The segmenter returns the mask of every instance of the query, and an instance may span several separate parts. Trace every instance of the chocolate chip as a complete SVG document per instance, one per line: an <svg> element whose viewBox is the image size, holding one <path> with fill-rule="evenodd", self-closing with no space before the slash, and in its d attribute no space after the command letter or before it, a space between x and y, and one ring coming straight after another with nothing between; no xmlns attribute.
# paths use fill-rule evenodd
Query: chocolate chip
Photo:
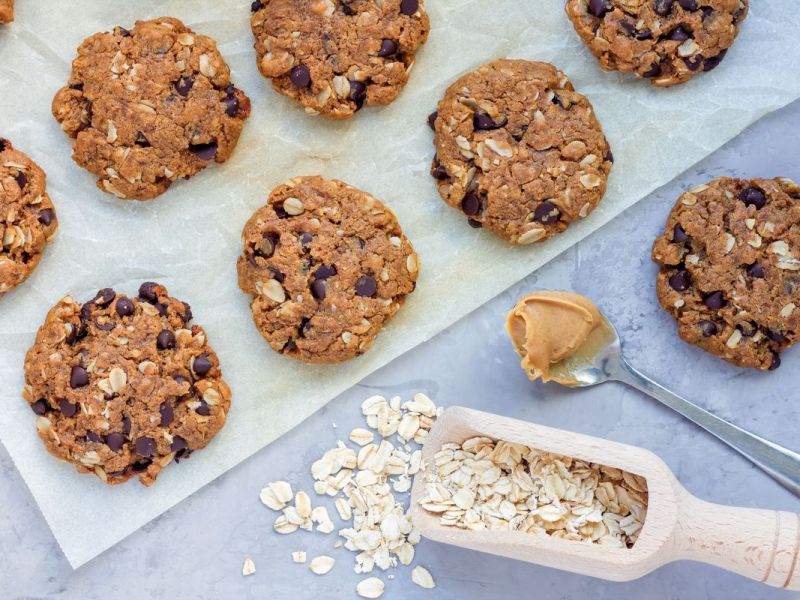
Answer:
<svg viewBox="0 0 800 600"><path fill-rule="evenodd" d="M189 93L193 86L193 77L190 76L186 77L181 77L175 84L175 88L178 94L183 97L187 97Z"/></svg>
<svg viewBox="0 0 800 600"><path fill-rule="evenodd" d="M634 24L628 21L623 19L619 23L620 28L624 31L630 36L638 40L652 39L652 33L650 29L644 29L640 30L636 28Z"/></svg>
<svg viewBox="0 0 800 600"><path fill-rule="evenodd" d="M155 304L155 306L160 316L165 317L166 317L168 312L168 308L167 304L162 302L163 303L159 303Z"/></svg>
<svg viewBox="0 0 800 600"><path fill-rule="evenodd" d="M226 115L230 117L235 117L238 113L240 105L238 98L234 95L229 95L224 101L226 108Z"/></svg>
<svg viewBox="0 0 800 600"><path fill-rule="evenodd" d="M605 155L604 160L607 162L614 163L614 157L612 151L609 149Z"/></svg>
<svg viewBox="0 0 800 600"><path fill-rule="evenodd" d="M703 61L703 57L701 55L697 55L693 57L687 57L683 59L687 67L691 71L697 71L700 67Z"/></svg>
<svg viewBox="0 0 800 600"><path fill-rule="evenodd" d="M131 429L131 422L130 418L126 415L123 415L122 419L122 423L123 431L126 435L130 433Z"/></svg>
<svg viewBox="0 0 800 600"><path fill-rule="evenodd" d="M325 279L316 279L310 284L310 289L313 297L319 300L324 300L326 296L327 290L327 284Z"/></svg>
<svg viewBox="0 0 800 600"><path fill-rule="evenodd" d="M87 431L86 437L90 442L97 443L101 442L101 438L95 432L91 431Z"/></svg>
<svg viewBox="0 0 800 600"><path fill-rule="evenodd" d="M566 108L560 96L559 95L554 93L551 102L562 108Z"/></svg>
<svg viewBox="0 0 800 600"><path fill-rule="evenodd" d="M20 171L15 177L15 179L20 189L24 189L28 181L27 177L24 173Z"/></svg>
<svg viewBox="0 0 800 600"><path fill-rule="evenodd" d="M343 13L348 16L356 15L356 11L346 4L342 4L341 8Z"/></svg>
<svg viewBox="0 0 800 600"><path fill-rule="evenodd" d="M355 101L363 98L366 93L366 84L360 81L353 80L349 80L350 86L350 90L349 99Z"/></svg>
<svg viewBox="0 0 800 600"><path fill-rule="evenodd" d="M765 278L765 273L763 267L757 262L749 266L747 272L750 277L755 278Z"/></svg>
<svg viewBox="0 0 800 600"><path fill-rule="evenodd" d="M146 459L148 460L142 460L135 462L131 467L132 472L142 472L146 470L152 464L152 460Z"/></svg>
<svg viewBox="0 0 800 600"><path fill-rule="evenodd" d="M184 450L188 448L188 443L183 437L179 436L174 436L170 448L171 452L178 452Z"/></svg>
<svg viewBox="0 0 800 600"><path fill-rule="evenodd" d="M93 301L96 305L103 306L110 304L116 296L116 292L110 288L105 288L98 291Z"/></svg>
<svg viewBox="0 0 800 600"><path fill-rule="evenodd" d="M419 0L401 0L400 5L400 13L409 16L413 16L417 11L419 7Z"/></svg>
<svg viewBox="0 0 800 600"><path fill-rule="evenodd" d="M725 304L724 294L720 291L715 291L705 297L703 301L706 306L713 309L721 309Z"/></svg>
<svg viewBox="0 0 800 600"><path fill-rule="evenodd" d="M313 273L313 277L318 280L325 279L337 275L338 272L335 265L328 266L326 265L322 265Z"/></svg>
<svg viewBox="0 0 800 600"><path fill-rule="evenodd" d="M210 416L210 410L209 406L205 401L201 399L199 406L195 410L196 413L202 416Z"/></svg>
<svg viewBox="0 0 800 600"><path fill-rule="evenodd" d="M646 78L652 78L656 77L660 75L662 71L661 66L657 63L653 63L650 69L644 72L642 76Z"/></svg>
<svg viewBox="0 0 800 600"><path fill-rule="evenodd" d="M505 116L501 117L498 121L494 121L487 113L477 112L473 118L473 126L475 130L494 130L503 127L508 121Z"/></svg>
<svg viewBox="0 0 800 600"><path fill-rule="evenodd" d="M53 210L49 209L44 209L39 212L38 218L38 222L48 227L55 219L55 214Z"/></svg>
<svg viewBox="0 0 800 600"><path fill-rule="evenodd" d="M724 58L727 53L727 50L723 50L718 54L716 56L705 59L703 65L703 71L707 72L712 70L717 67Z"/></svg>
<svg viewBox="0 0 800 600"><path fill-rule="evenodd" d="M118 34L122 36L123 37L130 37L131 34L130 31L123 27L118 26L117 29Z"/></svg>
<svg viewBox="0 0 800 600"><path fill-rule="evenodd" d="M560 211L555 205L549 202L543 202L534 210L534 219L539 223L547 225L558 221L560 217Z"/></svg>
<svg viewBox="0 0 800 600"><path fill-rule="evenodd" d="M590 0L588 6L588 12L592 15L596 17L600 18L604 17L607 12L611 11L612 8L610 2L607 0Z"/></svg>
<svg viewBox="0 0 800 600"><path fill-rule="evenodd" d="M31 408L34 413L41 416L47 413L49 409L46 399L42 398L31 404Z"/></svg>
<svg viewBox="0 0 800 600"><path fill-rule="evenodd" d="M753 337L757 333L758 329L757 325L752 322L741 323L738 328L741 332L743 337Z"/></svg>
<svg viewBox="0 0 800 600"><path fill-rule="evenodd" d="M184 312L179 315L185 324L189 323L193 318L193 314L190 305L185 302L181 302L184 308Z"/></svg>
<svg viewBox="0 0 800 600"><path fill-rule="evenodd" d="M786 339L784 334L770 329L765 329L765 333L769 339L775 342L780 343Z"/></svg>
<svg viewBox="0 0 800 600"><path fill-rule="evenodd" d="M674 41L684 41L688 40L691 36L690 32L685 28L681 24L672 30L668 35L668 39Z"/></svg>
<svg viewBox="0 0 800 600"><path fill-rule="evenodd" d="M59 399L58 404L61 412L63 416L67 417L71 417L75 415L78 409L78 405L71 403L65 399Z"/></svg>
<svg viewBox="0 0 800 600"><path fill-rule="evenodd" d="M160 350L164 350L174 348L176 344L176 340L175 335L172 331L168 330L162 330L157 337L157 348Z"/></svg>
<svg viewBox="0 0 800 600"><path fill-rule="evenodd" d="M685 231L680 224L676 224L673 230L673 242L678 243L683 243L688 240L688 236Z"/></svg>
<svg viewBox="0 0 800 600"><path fill-rule="evenodd" d="M671 10L675 0L654 0L654 11L660 16L667 16Z"/></svg>
<svg viewBox="0 0 800 600"><path fill-rule="evenodd" d="M83 83L75 83L68 85L69 89L70 89L82 92L84 88L84 87ZM1 146L0 150L2 150Z"/></svg>
<svg viewBox="0 0 800 600"><path fill-rule="evenodd" d="M145 457L150 457L155 453L156 447L156 443L154 439L149 437L144 436L137 439L135 443L135 449L138 454Z"/></svg>
<svg viewBox="0 0 800 600"><path fill-rule="evenodd" d="M275 267L270 265L268 269L273 276L274 279L280 283L283 283L285 279L285 275L281 271Z"/></svg>
<svg viewBox="0 0 800 600"><path fill-rule="evenodd" d="M703 337L707 338L717 334L718 329L716 324L714 322L706 320L701 320L698 324Z"/></svg>
<svg viewBox="0 0 800 600"><path fill-rule="evenodd" d="M367 297L374 297L377 291L377 286L376 281L373 277L366 275L362 275L357 281L355 285L355 292L358 296Z"/></svg>
<svg viewBox="0 0 800 600"><path fill-rule="evenodd" d="M298 334L300 338L305 338L307 333L313 328L308 317L303 317L301 320L300 325L298 329Z"/></svg>
<svg viewBox="0 0 800 600"><path fill-rule="evenodd" d="M70 379L70 388L75 389L86 386L89 382L88 372L81 366L73 366L71 370Z"/></svg>
<svg viewBox="0 0 800 600"><path fill-rule="evenodd" d="M256 0L251 3L251 12L254 13L263 8L264 6L260 0Z"/></svg>
<svg viewBox="0 0 800 600"><path fill-rule="evenodd" d="M477 215L480 211L481 207L481 203L478 197L474 194L470 193L465 196L461 203L461 208L464 213L469 216L473 216Z"/></svg>
<svg viewBox="0 0 800 600"><path fill-rule="evenodd" d="M0 138L0 152L4 151L6 149L8 141L6 139L2 138Z"/></svg>
<svg viewBox="0 0 800 600"><path fill-rule="evenodd" d="M393 55L397 52L398 48L398 44L394 40L388 39L382 39L381 46L377 56L381 57L385 57Z"/></svg>
<svg viewBox="0 0 800 600"><path fill-rule="evenodd" d="M115 309L118 315L122 317L129 316L134 313L135 308L133 302L127 298L120 298L116 303Z"/></svg>
<svg viewBox="0 0 800 600"><path fill-rule="evenodd" d="M209 142L211 143L199 144L189 144L189 151L200 159L206 161L213 160L216 156L218 147L216 142Z"/></svg>
<svg viewBox="0 0 800 600"><path fill-rule="evenodd" d="M310 245L313 240L313 235L309 233L305 232L301 234L299 239L302 250L306 253L310 251Z"/></svg>
<svg viewBox="0 0 800 600"><path fill-rule="evenodd" d="M294 86L301 88L309 87L311 80L309 68L302 64L300 64L293 67L290 72L290 79Z"/></svg>
<svg viewBox="0 0 800 600"><path fill-rule="evenodd" d="M102 316L94 319L94 324L97 329L104 331L111 331L116 327L116 323L115 323L105 316Z"/></svg>
<svg viewBox="0 0 800 600"><path fill-rule="evenodd" d="M155 289L158 284L151 282L146 282L140 285L138 292L138 295L140 299L151 304L155 304L158 300Z"/></svg>
<svg viewBox="0 0 800 600"><path fill-rule="evenodd" d="M738 199L742 201L746 205L752 205L756 207L756 209L761 209L766 203L766 194L761 190L754 187L748 187L738 194Z"/></svg>
<svg viewBox="0 0 800 600"><path fill-rule="evenodd" d="M428 115L427 122L428 126L433 130L435 131L435 124L436 120L438 117L438 111L434 111Z"/></svg>
<svg viewBox="0 0 800 600"><path fill-rule="evenodd" d="M213 362L209 358L207 353L203 353L195 357L193 364L193 370L197 376L201 377L205 377L213 367Z"/></svg>
<svg viewBox="0 0 800 600"><path fill-rule="evenodd" d="M773 351L772 356L772 361L770 365L769 370L772 371L778 369L781 365L781 359L779 354Z"/></svg>
<svg viewBox="0 0 800 600"><path fill-rule="evenodd" d="M122 449L125 442L125 436L121 433L115 432L111 432L106 438L105 443L112 451L117 452Z"/></svg>
<svg viewBox="0 0 800 600"><path fill-rule="evenodd" d="M669 278L668 283L675 291L686 291L691 285L691 276L687 270L680 270Z"/></svg>
<svg viewBox="0 0 800 600"><path fill-rule="evenodd" d="M697 0L678 0L679 5L685 10L690 11L696 11L698 8Z"/></svg>
<svg viewBox="0 0 800 600"><path fill-rule="evenodd" d="M449 178L449 175L447 171L440 163L437 156L435 156L432 165L430 173L432 177L438 180L444 180Z"/></svg>
<svg viewBox="0 0 800 600"><path fill-rule="evenodd" d="M478 220L474 219L468 219L468 223L470 227L475 228L482 228L482 222Z"/></svg>

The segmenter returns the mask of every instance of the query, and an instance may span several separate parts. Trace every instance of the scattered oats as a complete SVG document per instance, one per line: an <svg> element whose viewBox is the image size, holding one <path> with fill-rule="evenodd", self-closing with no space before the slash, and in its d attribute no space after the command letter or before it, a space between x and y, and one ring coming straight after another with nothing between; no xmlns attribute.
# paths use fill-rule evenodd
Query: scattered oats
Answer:
<svg viewBox="0 0 800 600"><path fill-rule="evenodd" d="M426 589L431 589L435 588L435 583L429 571L418 564L412 571L412 581L419 586Z"/></svg>
<svg viewBox="0 0 800 600"><path fill-rule="evenodd" d="M374 438L374 434L366 429L360 428L356 428L350 432L349 439L353 442L360 446L364 446L373 442Z"/></svg>
<svg viewBox="0 0 800 600"><path fill-rule="evenodd" d="M295 496L295 508L299 516L304 519L310 518L312 514L311 500L307 493L303 491L299 491Z"/></svg>
<svg viewBox="0 0 800 600"><path fill-rule="evenodd" d="M292 498L293 496L290 484L284 481L270 482L267 487L263 488L260 493L260 499L266 506L273 510L282 510L285 506Z"/></svg>
<svg viewBox="0 0 800 600"><path fill-rule="evenodd" d="M305 551L294 551L296 552L292 552L291 556L294 563L305 563L306 561L307 556Z"/></svg>
<svg viewBox="0 0 800 600"><path fill-rule="evenodd" d="M309 564L309 569L314 573L318 575L323 575L328 573L335 565L335 559L326 555L321 555L312 559Z"/></svg>
<svg viewBox="0 0 800 600"><path fill-rule="evenodd" d="M242 576L248 576L254 574L256 571L256 567L254 561L249 557L244 560L242 571Z"/></svg>
<svg viewBox="0 0 800 600"><path fill-rule="evenodd" d="M356 591L358 595L364 598L373 599L379 598L383 595L385 586L384 582L376 577L370 577L358 583L356 587Z"/></svg>

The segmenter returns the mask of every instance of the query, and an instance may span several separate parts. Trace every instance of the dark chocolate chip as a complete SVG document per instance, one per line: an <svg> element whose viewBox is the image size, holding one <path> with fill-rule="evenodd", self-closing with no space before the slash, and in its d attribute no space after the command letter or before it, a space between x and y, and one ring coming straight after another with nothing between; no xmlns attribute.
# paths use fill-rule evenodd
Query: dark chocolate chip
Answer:
<svg viewBox="0 0 800 600"><path fill-rule="evenodd" d="M120 298L116 303L115 309L118 315L122 317L129 316L134 313L135 308L133 302L127 298Z"/></svg>
<svg viewBox="0 0 800 600"><path fill-rule="evenodd" d="M675 0L654 0L654 11L660 16L667 16L671 10Z"/></svg>
<svg viewBox="0 0 800 600"><path fill-rule="evenodd" d="M104 331L111 331L116 327L116 323L115 323L105 316L102 316L94 319L94 324L97 329Z"/></svg>
<svg viewBox="0 0 800 600"><path fill-rule="evenodd" d="M75 415L78 409L78 405L71 403L65 399L59 399L58 404L61 412L63 416L67 417L71 417Z"/></svg>
<svg viewBox="0 0 800 600"><path fill-rule="evenodd" d="M300 88L309 87L311 80L309 68L306 65L300 64L293 67L290 72L290 79L294 86Z"/></svg>
<svg viewBox="0 0 800 600"><path fill-rule="evenodd" d="M390 39L382 39L381 46L377 56L384 57L393 55L397 52L398 48L398 44L394 40Z"/></svg>
<svg viewBox="0 0 800 600"><path fill-rule="evenodd" d="M698 8L697 0L678 0L679 5L685 10L690 11L696 11Z"/></svg>
<svg viewBox="0 0 800 600"><path fill-rule="evenodd" d="M205 401L201 399L199 406L195 410L196 413L202 416L210 416L210 410L209 406Z"/></svg>
<svg viewBox="0 0 800 600"><path fill-rule="evenodd" d="M662 71L661 66L657 63L653 63L650 69L643 73L643 77L648 78L652 78L656 77L660 75Z"/></svg>
<svg viewBox="0 0 800 600"><path fill-rule="evenodd" d="M614 163L614 157L612 151L609 149L606 154L604 158L606 162Z"/></svg>
<svg viewBox="0 0 800 600"><path fill-rule="evenodd" d="M175 335L172 331L168 330L162 330L157 337L157 348L160 350L164 350L174 348L176 344L176 340Z"/></svg>
<svg viewBox="0 0 800 600"><path fill-rule="evenodd" d="M714 57L706 58L703 63L703 71L710 71L717 67L722 61L727 53L727 50L723 50L718 54Z"/></svg>
<svg viewBox="0 0 800 600"><path fill-rule="evenodd" d="M528 127L527 125L521 125L519 128L511 132L512 137L518 142L522 140L524 136L527 131Z"/></svg>
<svg viewBox="0 0 800 600"><path fill-rule="evenodd" d="M596 17L600 18L604 17L607 12L611 11L612 8L610 2L607 0L590 0L588 6L588 12L592 15Z"/></svg>
<svg viewBox="0 0 800 600"><path fill-rule="evenodd" d="M427 119L427 123L430 128L435 131L435 124L436 120L438 117L438 111L433 111L435 112L430 113Z"/></svg>
<svg viewBox="0 0 800 600"><path fill-rule="evenodd" d="M746 204L744 205L752 205L756 207L756 209L761 209L766 203L766 196L763 191L755 187L749 187L740 192L737 198Z"/></svg>
<svg viewBox="0 0 800 600"><path fill-rule="evenodd" d="M772 356L772 361L770 365L769 370L772 371L778 369L781 365L781 359L779 354L773 351Z"/></svg>
<svg viewBox="0 0 800 600"><path fill-rule="evenodd" d="M473 126L475 130L494 130L502 127L507 124L508 120L504 115L496 121L486 113L478 112L473 116Z"/></svg>
<svg viewBox="0 0 800 600"><path fill-rule="evenodd" d="M91 431L87 431L87 433L86 437L90 442L97 443L101 442L101 438L95 432Z"/></svg>
<svg viewBox="0 0 800 600"><path fill-rule="evenodd" d="M310 251L310 245L313 240L313 235L309 233L305 232L301 234L299 241L302 249L306 253Z"/></svg>
<svg viewBox="0 0 800 600"><path fill-rule="evenodd" d="M183 97L187 97L189 93L193 86L193 77L190 76L186 77L181 77L175 84L175 88L178 94Z"/></svg>
<svg viewBox="0 0 800 600"><path fill-rule="evenodd" d="M125 437L122 433L116 432L111 432L106 438L105 443L112 451L117 452L121 450L125 442Z"/></svg>
<svg viewBox="0 0 800 600"><path fill-rule="evenodd" d="M770 329L765 329L765 333L769 339L775 342L780 343L786 339L784 334Z"/></svg>
<svg viewBox="0 0 800 600"><path fill-rule="evenodd" d="M298 334L300 338L305 338L307 333L313 328L308 317L303 317L301 320L300 325L298 329Z"/></svg>
<svg viewBox="0 0 800 600"><path fill-rule="evenodd" d="M482 222L478 220L474 219L468 219L468 223L470 227L475 228L482 228Z"/></svg>
<svg viewBox="0 0 800 600"><path fill-rule="evenodd" d="M405 15L410 16L414 15L417 11L419 7L419 0L401 0L400 5L400 13Z"/></svg>
<svg viewBox="0 0 800 600"><path fill-rule="evenodd" d="M123 431L126 435L130 433L131 429L131 422L130 418L126 415L123 415L122 419L122 423Z"/></svg>
<svg viewBox="0 0 800 600"><path fill-rule="evenodd" d="M358 296L367 297L374 297L377 291L377 284L375 279L368 275L362 275L357 281L355 285L355 292Z"/></svg>
<svg viewBox="0 0 800 600"><path fill-rule="evenodd" d="M174 410L169 404L163 403L159 406L160 417L161 415L160 426L165 427L169 425L174 419Z"/></svg>
<svg viewBox="0 0 800 600"><path fill-rule="evenodd" d="M350 92L349 96L350 100L357 100L364 97L367 88L365 83L359 81L353 80L349 80L350 86Z"/></svg>
<svg viewBox="0 0 800 600"><path fill-rule="evenodd" d="M216 142L209 142L211 143L197 144L189 144L189 151L200 159L206 161L213 160L216 156L218 147Z"/></svg>
<svg viewBox="0 0 800 600"><path fill-rule="evenodd" d="M327 284L325 279L316 279L311 282L310 289L313 297L319 300L324 300L326 296L327 290Z"/></svg>
<svg viewBox="0 0 800 600"><path fill-rule="evenodd" d="M205 377L209 372L213 366L212 362L209 358L207 353L203 353L195 357L193 364L193 369L196 375L200 377Z"/></svg>
<svg viewBox="0 0 800 600"><path fill-rule="evenodd" d="M28 181L27 177L24 173L20 171L15 177L15 179L20 189L24 189Z"/></svg>
<svg viewBox="0 0 800 600"><path fill-rule="evenodd" d="M83 83L75 83L68 85L69 89L70 89L82 92L84 88L84 87Z"/></svg>
<svg viewBox="0 0 800 600"><path fill-rule="evenodd" d="M255 255L265 258L269 258L273 256L279 241L279 236L273 233L267 233L258 244L255 251Z"/></svg>
<svg viewBox="0 0 800 600"><path fill-rule="evenodd" d="M703 301L706 306L713 309L719 309L723 307L726 303L722 291L715 291L705 297Z"/></svg>
<svg viewBox="0 0 800 600"><path fill-rule="evenodd" d="M130 31L125 28L121 27L117 27L118 34L122 36L123 37L130 37L131 34Z"/></svg>
<svg viewBox="0 0 800 600"><path fill-rule="evenodd" d="M8 141L6 139L2 138L0 138L0 152L4 151L6 149Z"/></svg>
<svg viewBox="0 0 800 600"><path fill-rule="evenodd" d="M676 224L673 230L673 242L678 243L683 243L688 240L688 236L685 231L680 224Z"/></svg>
<svg viewBox="0 0 800 600"><path fill-rule="evenodd" d="M555 205L549 202L543 202L534 210L534 219L539 223L547 225L558 221L560 217L560 211Z"/></svg>
<svg viewBox="0 0 800 600"><path fill-rule="evenodd" d="M707 338L717 334L718 329L716 324L714 322L706 320L701 320L698 324L703 337Z"/></svg>
<svg viewBox="0 0 800 600"><path fill-rule="evenodd" d="M260 0L256 0L251 3L251 12L254 13L263 8L264 6Z"/></svg>
<svg viewBox="0 0 800 600"><path fill-rule="evenodd" d="M765 278L765 273L763 268L758 262L751 264L748 268L747 272L750 277L755 278Z"/></svg>
<svg viewBox="0 0 800 600"><path fill-rule="evenodd" d="M31 404L31 408L34 413L41 416L47 413L49 409L46 399L42 398Z"/></svg>
<svg viewBox="0 0 800 600"><path fill-rule="evenodd" d="M693 57L687 57L683 58L684 62L689 70L694 72L698 70L703 62L703 58L701 55L697 55Z"/></svg>
<svg viewBox="0 0 800 600"><path fill-rule="evenodd" d="M116 296L116 292L110 288L105 288L98 291L93 301L96 304L100 306L105 306L109 304L113 301Z"/></svg>
<svg viewBox="0 0 800 600"><path fill-rule="evenodd" d="M154 439L146 436L138 438L135 442L135 449L138 454L145 457L152 457L156 450L156 443Z"/></svg>
<svg viewBox="0 0 800 600"><path fill-rule="evenodd" d="M156 294L155 289L158 284L151 282L145 282L139 287L138 294L140 299L151 304L155 304L158 299Z"/></svg>
<svg viewBox="0 0 800 600"><path fill-rule="evenodd" d="M74 389L86 386L89 382L88 372L81 366L73 366L71 370L70 381L70 387Z"/></svg>
<svg viewBox="0 0 800 600"><path fill-rule="evenodd" d="M185 302L181 302L184 308L184 312L180 316L184 323L189 323L193 318L193 314L190 305Z"/></svg>
<svg viewBox="0 0 800 600"><path fill-rule="evenodd" d="M152 464L152 460L146 459L148 460L141 460L134 463L131 467L133 472L141 472L146 471L148 467Z"/></svg>
<svg viewBox="0 0 800 600"><path fill-rule="evenodd" d="M461 208L464 213L469 216L473 216L477 215L480 211L481 207L481 203L478 197L474 194L470 193L465 196L461 204Z"/></svg>
<svg viewBox="0 0 800 600"><path fill-rule="evenodd" d="M669 278L668 283L675 291L686 291L691 285L691 274L686 270L680 270Z"/></svg>
<svg viewBox="0 0 800 600"><path fill-rule="evenodd" d="M55 212L51 209L44 209L39 212L38 218L38 222L48 227L55 219Z"/></svg>
<svg viewBox="0 0 800 600"><path fill-rule="evenodd" d="M326 265L321 265L313 274L314 279L326 279L333 276L337 275L338 272L335 265L328 266Z"/></svg>
<svg viewBox="0 0 800 600"><path fill-rule="evenodd" d="M668 35L668 39L674 41L684 41L688 40L691 36L690 32L685 28L681 25L677 25Z"/></svg>
<svg viewBox="0 0 800 600"><path fill-rule="evenodd" d="M238 98L234 95L232 95L227 97L224 101L226 108L226 115L230 117L235 117L238 113L240 107Z"/></svg>
<svg viewBox="0 0 800 600"><path fill-rule="evenodd" d="M273 276L274 279L280 283L283 283L285 280L285 275L277 268L270 265L268 269Z"/></svg>
<svg viewBox="0 0 800 600"><path fill-rule="evenodd" d="M348 16L356 15L356 11L352 9L349 5L345 4L342 4L341 8L343 13Z"/></svg>
<svg viewBox="0 0 800 600"><path fill-rule="evenodd" d="M184 450L188 448L188 443L183 437L179 436L174 436L170 448L171 452L178 452Z"/></svg>

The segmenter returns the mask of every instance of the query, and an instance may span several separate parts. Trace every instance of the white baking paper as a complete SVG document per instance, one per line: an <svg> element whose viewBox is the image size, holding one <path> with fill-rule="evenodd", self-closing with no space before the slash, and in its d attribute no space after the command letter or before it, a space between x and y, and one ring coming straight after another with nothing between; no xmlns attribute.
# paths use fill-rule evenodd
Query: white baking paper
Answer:
<svg viewBox="0 0 800 600"><path fill-rule="evenodd" d="M17 22L0 30L0 133L44 167L61 230L32 279L0 302L0 436L73 567L83 564L280 436L367 374L447 327L686 169L765 114L800 96L800 17L794 0L755 1L735 47L718 69L675 89L656 89L634 78L601 72L564 15L564 0L428 0L432 31L419 56L407 89L390 107L365 110L344 123L310 117L272 89L256 68L249 23L249 0L17 0ZM136 482L111 488L49 457L36 434L33 414L21 398L23 357L48 309L65 293L84 300L108 285L131 295L143 280L158 280L193 306L196 322L205 326L235 396L227 425L210 447L164 472L149 490ZM468 228L463 215L441 203L429 174L432 135L424 121L450 80L483 62L503 56L550 61L562 68L593 103L617 158L606 198L590 218L545 244L513 249L484 231ZM213 35L231 66L235 83L251 96L254 110L231 162L174 185L166 195L149 203L124 202L96 190L93 178L70 161L70 143L50 114L51 97L67 80L77 45L93 32L164 15L180 18L199 33ZM341 178L390 204L422 258L421 278L416 291L366 356L337 367L302 366L271 351L253 327L246 296L237 289L235 263L243 224L278 182L302 173ZM649 247L630 260L648 261ZM741 173L769 178L780 173Z"/></svg>

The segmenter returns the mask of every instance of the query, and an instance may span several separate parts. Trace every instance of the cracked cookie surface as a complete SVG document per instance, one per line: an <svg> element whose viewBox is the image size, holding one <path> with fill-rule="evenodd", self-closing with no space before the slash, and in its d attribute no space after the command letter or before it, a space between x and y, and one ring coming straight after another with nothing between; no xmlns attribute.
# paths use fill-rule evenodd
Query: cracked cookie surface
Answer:
<svg viewBox="0 0 800 600"><path fill-rule="evenodd" d="M116 27L112 33L98 33L87 38L79 47L68 85L58 91L52 103L52 112L64 132L73 139L73 158L76 163L99 177L97 184L100 189L124 199L149 200L163 194L177 178L189 179L214 162L223 163L231 156L250 111L250 102L246 95L231 83L229 69L211 38L196 34L176 19L164 17L149 21L138 21L132 30Z"/></svg>
<svg viewBox="0 0 800 600"><path fill-rule="evenodd" d="M565 74L551 64L521 60L497 59L463 76L449 87L428 121L435 133L435 155L431 171L441 196L447 204L462 210L473 227L486 227L498 236L518 245L539 242L564 231L574 220L586 217L602 199L613 160L609 145L588 99L576 92Z"/></svg>
<svg viewBox="0 0 800 600"><path fill-rule="evenodd" d="M25 154L14 149L10 141L0 138L0 298L28 278L40 262L47 245L55 236L58 224L54 207L46 191L46 177L44 171Z"/></svg>
<svg viewBox="0 0 800 600"><path fill-rule="evenodd" d="M422 0L257 0L252 5L252 25L259 69L264 76L272 79L274 89L298 102L309 113L340 119L350 117L364 105L385 105L393 101L407 83L416 52L426 40L430 29L429 20Z"/></svg>
<svg viewBox="0 0 800 600"><path fill-rule="evenodd" d="M737 366L775 370L780 364L779 353L793 345L800 334L800 186L785 178L748 180L721 178L692 188L679 198L667 220L664 234L654 242L653 259L660 267L657 283L657 292L660 303L677 321L681 338Z"/></svg>
<svg viewBox="0 0 800 600"><path fill-rule="evenodd" d="M163 468L206 446L224 424L232 395L222 378L219 362L201 327L189 324L193 316L188 305L171 297L163 286L148 282L141 285L138 297L129 298L110 289L100 290L94 299L82 304L66 296L49 312L26 356L24 397L38 417L35 425L48 450L57 458L74 464L80 472L94 474L108 484L118 484L136 476L146 486L152 485Z"/></svg>
<svg viewBox="0 0 800 600"><path fill-rule="evenodd" d="M370 195L340 181L313 176L295 178L273 190L267 204L252 215L243 230L244 251L238 260L239 287L254 298L250 306L257 329L275 351L307 363L337 363L367 352L384 325L399 309L408 294L414 290L419 269L418 258L390 209Z"/></svg>
<svg viewBox="0 0 800 600"><path fill-rule="evenodd" d="M722 61L738 34L740 25L748 14L748 0L567 0L566 11L578 34L597 58L602 69L632 72L658 86L670 86L686 82L699 73L712 70Z"/></svg>
<svg viewBox="0 0 800 600"><path fill-rule="evenodd" d="M12 22L14 19L14 0L0 0L0 24L6 24Z"/></svg>

